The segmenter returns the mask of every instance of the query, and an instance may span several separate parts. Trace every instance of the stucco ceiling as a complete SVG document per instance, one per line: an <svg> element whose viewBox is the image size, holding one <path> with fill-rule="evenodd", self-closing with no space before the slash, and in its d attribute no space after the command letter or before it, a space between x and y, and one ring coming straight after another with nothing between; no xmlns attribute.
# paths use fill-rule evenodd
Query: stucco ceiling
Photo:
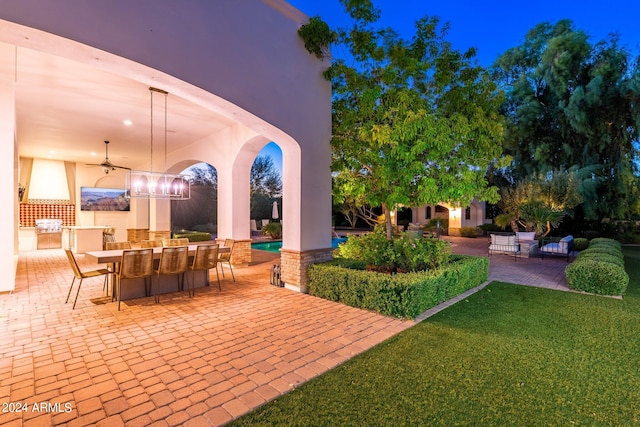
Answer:
<svg viewBox="0 0 640 427"><path fill-rule="evenodd" d="M148 168L151 142L151 111L149 86L50 54L45 54L20 47L16 52L17 70L10 64L0 62L0 78L16 81L16 115L19 155L23 157L48 158L85 163L101 163L105 156L104 140L109 140L109 158L113 164L136 168ZM167 152L171 153L176 148L197 141L230 125L229 120L169 93L167 100ZM165 152L164 111L164 95L154 93L154 120L153 146L154 156ZM130 120L133 124L125 125L124 120Z"/></svg>

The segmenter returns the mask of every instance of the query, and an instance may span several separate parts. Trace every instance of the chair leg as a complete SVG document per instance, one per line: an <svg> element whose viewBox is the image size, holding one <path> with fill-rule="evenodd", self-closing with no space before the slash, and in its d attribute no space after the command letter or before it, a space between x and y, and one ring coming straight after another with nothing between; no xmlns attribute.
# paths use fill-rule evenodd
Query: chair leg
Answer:
<svg viewBox="0 0 640 427"><path fill-rule="evenodd" d="M72 290L76 277L74 276L72 280L72 282L66 299L65 304L68 303L69 298L72 291Z"/></svg>
<svg viewBox="0 0 640 427"><path fill-rule="evenodd" d="M151 290L154 297L155 302L157 305L160 301L159 295L157 294L153 283L153 278L151 278L150 285ZM145 281L146 283L146 279L145 277Z"/></svg>
<svg viewBox="0 0 640 427"><path fill-rule="evenodd" d="M117 297L118 307L118 311L120 311L121 297L121 279L117 280ZM146 287L146 279L145 281L145 289Z"/></svg>
<svg viewBox="0 0 640 427"><path fill-rule="evenodd" d="M75 308L77 301L81 286L83 279L80 279L79 284L76 295L74 301L74 303L72 309L76 309Z"/></svg>
<svg viewBox="0 0 640 427"><path fill-rule="evenodd" d="M229 267L229 268L231 271L233 282L235 282L235 278L231 264L230 260L228 263Z"/></svg>
<svg viewBox="0 0 640 427"><path fill-rule="evenodd" d="M192 297L192 287L191 283L193 283L195 279L193 275L195 271L191 270L191 280L189 280L189 274L187 274L186 280L187 284L187 288L189 297Z"/></svg>
<svg viewBox="0 0 640 427"><path fill-rule="evenodd" d="M219 291L221 291L221 288L219 275L217 265L217 263L215 268L216 270L217 280L219 288Z"/></svg>

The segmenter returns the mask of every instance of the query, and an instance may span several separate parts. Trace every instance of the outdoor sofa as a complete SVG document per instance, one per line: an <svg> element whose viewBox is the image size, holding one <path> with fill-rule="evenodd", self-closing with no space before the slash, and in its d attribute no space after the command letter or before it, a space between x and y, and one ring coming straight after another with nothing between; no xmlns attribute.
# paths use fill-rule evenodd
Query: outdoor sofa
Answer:
<svg viewBox="0 0 640 427"><path fill-rule="evenodd" d="M496 254L502 254L513 255L515 260L521 255L520 244L516 241L516 233L493 232L490 233L489 250L489 255Z"/></svg>

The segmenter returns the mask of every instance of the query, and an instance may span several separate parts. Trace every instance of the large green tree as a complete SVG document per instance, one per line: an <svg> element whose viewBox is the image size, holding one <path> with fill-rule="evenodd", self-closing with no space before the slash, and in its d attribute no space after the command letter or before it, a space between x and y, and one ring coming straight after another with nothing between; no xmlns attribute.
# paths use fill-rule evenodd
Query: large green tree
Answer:
<svg viewBox="0 0 640 427"><path fill-rule="evenodd" d="M619 46L617 35L613 35L594 44L590 43L588 35L576 29L571 21L563 20L555 24L541 23L528 32L522 45L509 50L500 57L494 67L494 75L507 95L503 110L508 120L504 151L514 158L510 173L512 181L519 181L538 174L560 169L596 167L591 179L597 186L595 193L584 197L583 208L588 218L625 217L637 211L636 148L633 143L638 140L640 77L637 60L623 47Z"/></svg>
<svg viewBox="0 0 640 427"><path fill-rule="evenodd" d="M409 206L443 202L467 204L476 196L494 202L499 197L496 188L489 187L485 178L486 168L501 155L502 124L498 112L502 100L496 86L474 59L476 51L458 52L445 40L447 26L441 26L437 18L425 17L415 22L415 34L411 40L402 39L393 29L377 27L379 12L368 0L340 0L353 20L351 27L338 29L323 40L336 40L332 52L345 52L344 57L333 57L326 74L333 86L333 148L334 196L337 201L356 200L370 206L381 206L387 221L387 236L391 237L390 211L402 205ZM317 54L323 50L309 49Z"/></svg>

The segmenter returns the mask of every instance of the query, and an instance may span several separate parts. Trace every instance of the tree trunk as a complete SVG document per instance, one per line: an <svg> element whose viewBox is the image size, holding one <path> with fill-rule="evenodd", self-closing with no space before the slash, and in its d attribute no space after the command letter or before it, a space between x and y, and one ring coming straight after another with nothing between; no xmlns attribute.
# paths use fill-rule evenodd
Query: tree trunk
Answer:
<svg viewBox="0 0 640 427"><path fill-rule="evenodd" d="M386 205L387 204L382 204L383 212L385 218L386 232L387 238L388 240L392 240L393 236L393 232L391 220L390 212Z"/></svg>

